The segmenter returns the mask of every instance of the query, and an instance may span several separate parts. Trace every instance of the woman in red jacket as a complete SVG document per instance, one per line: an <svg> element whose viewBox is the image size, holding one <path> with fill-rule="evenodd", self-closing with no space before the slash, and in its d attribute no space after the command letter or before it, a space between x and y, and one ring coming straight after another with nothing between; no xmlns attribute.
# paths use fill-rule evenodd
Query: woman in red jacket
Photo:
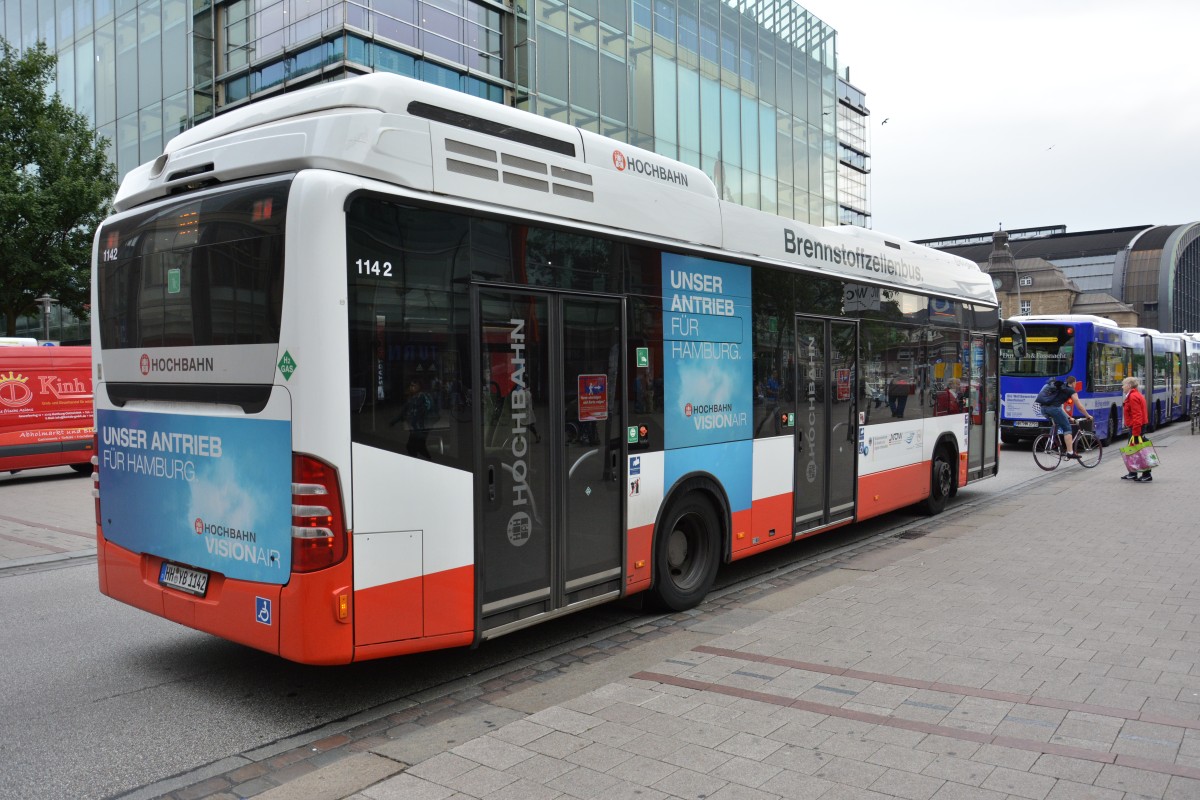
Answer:
<svg viewBox="0 0 1200 800"><path fill-rule="evenodd" d="M1137 377L1127 377L1121 382L1124 393L1123 410L1124 423L1130 428L1131 436L1128 444L1136 444L1142 442L1142 428L1148 422L1147 408L1145 399L1138 389L1139 383ZM1144 482L1150 482L1152 478L1150 470L1144 470L1140 477L1134 470L1127 473L1122 479Z"/></svg>

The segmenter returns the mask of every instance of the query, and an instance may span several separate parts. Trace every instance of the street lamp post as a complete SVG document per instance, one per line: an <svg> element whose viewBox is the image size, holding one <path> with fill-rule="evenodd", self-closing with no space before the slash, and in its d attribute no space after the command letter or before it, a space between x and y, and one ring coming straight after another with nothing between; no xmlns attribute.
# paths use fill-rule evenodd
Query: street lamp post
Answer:
<svg viewBox="0 0 1200 800"><path fill-rule="evenodd" d="M57 300L53 298L47 293L35 300L42 306L43 318L44 341L48 342L50 338L51 309L52 305L57 304Z"/></svg>

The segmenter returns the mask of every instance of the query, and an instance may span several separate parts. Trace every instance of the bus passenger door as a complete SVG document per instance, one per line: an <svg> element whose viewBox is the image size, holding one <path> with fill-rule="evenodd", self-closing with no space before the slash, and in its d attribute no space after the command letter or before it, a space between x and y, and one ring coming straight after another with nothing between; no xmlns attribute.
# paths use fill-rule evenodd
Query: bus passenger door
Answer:
<svg viewBox="0 0 1200 800"><path fill-rule="evenodd" d="M998 364L998 342L996 337L970 333L968 395L970 405L968 419L968 482L995 474L997 465L997 443L999 415L998 401L999 387Z"/></svg>
<svg viewBox="0 0 1200 800"><path fill-rule="evenodd" d="M534 620L573 605L619 595L624 536L623 451L625 440L622 381L623 305L615 299L487 289L478 293L479 365L483 398L476 413L480 468L477 472L478 507L475 558L481 631L492 636L527 625Z"/></svg>
<svg viewBox="0 0 1200 800"><path fill-rule="evenodd" d="M854 518L856 493L858 332L856 322L837 319L796 316L796 412L794 430L795 459L794 482L794 533L800 534Z"/></svg>

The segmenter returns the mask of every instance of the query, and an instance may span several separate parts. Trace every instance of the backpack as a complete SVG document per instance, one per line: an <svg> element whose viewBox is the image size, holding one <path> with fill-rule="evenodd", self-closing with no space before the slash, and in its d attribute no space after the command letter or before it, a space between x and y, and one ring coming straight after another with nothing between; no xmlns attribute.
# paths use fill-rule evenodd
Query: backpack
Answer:
<svg viewBox="0 0 1200 800"><path fill-rule="evenodd" d="M1061 406L1066 400L1070 398L1073 392L1067 388L1066 384L1060 380L1052 379L1045 384L1039 392L1035 399L1036 403L1043 406Z"/></svg>

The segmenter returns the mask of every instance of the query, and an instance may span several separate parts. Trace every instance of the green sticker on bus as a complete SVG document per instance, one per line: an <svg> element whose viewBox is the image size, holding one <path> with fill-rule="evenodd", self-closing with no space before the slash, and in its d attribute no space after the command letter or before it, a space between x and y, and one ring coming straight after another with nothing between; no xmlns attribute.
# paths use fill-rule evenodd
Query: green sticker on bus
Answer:
<svg viewBox="0 0 1200 800"><path fill-rule="evenodd" d="M637 426L627 426L627 443L634 444L638 443L639 439Z"/></svg>
<svg viewBox="0 0 1200 800"><path fill-rule="evenodd" d="M167 270L167 290L169 294L178 294L181 290L181 271L178 267Z"/></svg>
<svg viewBox="0 0 1200 800"><path fill-rule="evenodd" d="M297 367L296 363L291 356L289 352L286 351L278 363L278 367L285 380L289 380Z"/></svg>

